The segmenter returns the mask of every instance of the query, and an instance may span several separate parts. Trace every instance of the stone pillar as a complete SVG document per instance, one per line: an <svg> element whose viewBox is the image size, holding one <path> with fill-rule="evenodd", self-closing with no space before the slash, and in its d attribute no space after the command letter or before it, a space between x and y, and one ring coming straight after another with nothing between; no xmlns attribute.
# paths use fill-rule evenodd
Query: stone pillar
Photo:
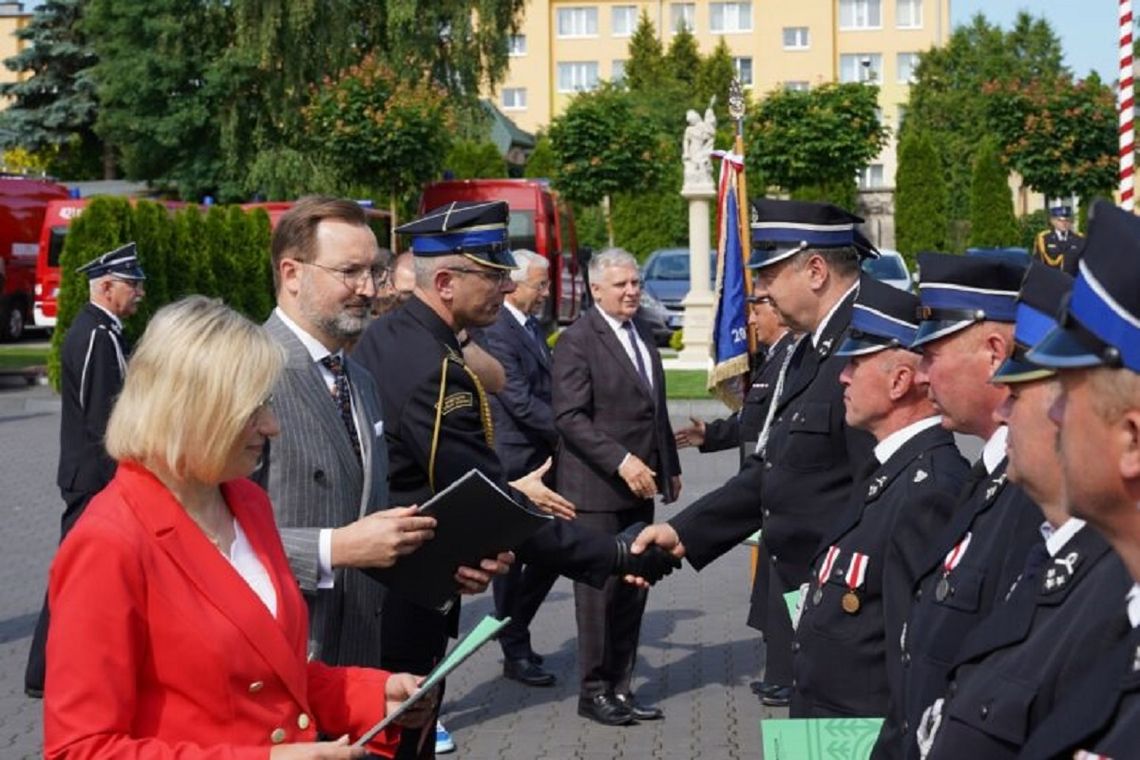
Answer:
<svg viewBox="0 0 1140 760"><path fill-rule="evenodd" d="M686 184L681 193L688 203L689 218L690 290L683 301L684 309L683 334L684 346L674 366L704 370L710 366L712 338L714 296L709 286L710 278L710 205L716 196L716 188L710 183Z"/></svg>

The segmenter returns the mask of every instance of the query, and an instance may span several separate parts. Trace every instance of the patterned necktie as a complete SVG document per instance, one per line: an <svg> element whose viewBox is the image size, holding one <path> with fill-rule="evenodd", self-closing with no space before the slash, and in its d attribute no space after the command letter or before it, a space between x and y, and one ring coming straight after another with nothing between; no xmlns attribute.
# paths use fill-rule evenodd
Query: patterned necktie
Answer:
<svg viewBox="0 0 1140 760"><path fill-rule="evenodd" d="M754 452L763 457L766 451L766 446L769 439L771 427L783 388L790 364L797 348L807 336L805 335L789 343L786 350L775 387L768 407L768 411Z"/></svg>
<svg viewBox="0 0 1140 760"><path fill-rule="evenodd" d="M320 360L321 364L331 372L334 379L333 396L358 461L362 462L361 446L357 434L352 412L350 388L346 370L342 358L336 355L328 355Z"/></svg>
<svg viewBox="0 0 1140 760"><path fill-rule="evenodd" d="M650 389L651 385L642 355L639 349L632 322L627 321L622 323L622 327L626 332L629 343L631 347L637 371L646 387Z"/></svg>

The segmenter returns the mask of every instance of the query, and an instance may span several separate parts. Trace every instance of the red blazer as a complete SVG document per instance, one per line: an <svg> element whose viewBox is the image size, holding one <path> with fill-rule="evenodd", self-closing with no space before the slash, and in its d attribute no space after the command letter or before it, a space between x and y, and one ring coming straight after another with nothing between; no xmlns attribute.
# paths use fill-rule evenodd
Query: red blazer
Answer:
<svg viewBox="0 0 1140 760"><path fill-rule="evenodd" d="M45 757L50 758L254 758L266 760L274 743L316 741L318 729L325 735L357 737L384 715L387 672L358 668L336 668L306 660L307 608L288 565L266 493L247 480L223 483L223 495L278 591L276 619L154 475L138 465L124 463L106 489L95 498L61 547L51 567L49 597L51 613L44 706ZM383 733L368 749L389 756L394 756L399 730Z"/></svg>

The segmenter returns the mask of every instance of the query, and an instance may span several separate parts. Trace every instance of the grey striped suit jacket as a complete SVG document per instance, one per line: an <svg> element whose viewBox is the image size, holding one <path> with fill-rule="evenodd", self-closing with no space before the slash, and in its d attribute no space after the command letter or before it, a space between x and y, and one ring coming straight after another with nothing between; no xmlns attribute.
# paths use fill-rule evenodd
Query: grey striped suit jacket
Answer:
<svg viewBox="0 0 1140 760"><path fill-rule="evenodd" d="M287 350L286 366L274 393L274 405L282 433L269 443L269 455L254 478L266 486L291 567L310 609L309 653L326 664L379 667L380 639L379 617L384 597L384 586L355 569L336 569L333 589L318 589L319 564L318 557L319 530L347 525L364 515L388 507L388 461L379 396L372 376L362 367L346 356L346 363L362 445L363 467L358 463L337 407L320 372L307 349L275 312L264 324L273 338Z"/></svg>

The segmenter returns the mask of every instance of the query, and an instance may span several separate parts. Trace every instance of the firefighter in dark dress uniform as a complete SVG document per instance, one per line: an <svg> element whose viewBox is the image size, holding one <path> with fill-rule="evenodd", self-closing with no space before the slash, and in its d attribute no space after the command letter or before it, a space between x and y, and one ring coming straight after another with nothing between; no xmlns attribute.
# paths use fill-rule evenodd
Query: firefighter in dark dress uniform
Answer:
<svg viewBox="0 0 1140 760"><path fill-rule="evenodd" d="M90 500L110 482L116 470L115 462L106 453L103 443L104 432L115 400L122 386L130 348L123 334L122 320L134 313L145 292L143 285L145 275L139 263L135 243L127 243L83 265L76 271L87 276L90 298L69 327L60 350L60 387L61 397L60 458L56 480L66 506L61 521L61 542ZM25 675L25 691L36 698L42 694L45 667L44 654L48 621L46 602L34 633Z"/></svg>
<svg viewBox="0 0 1140 760"><path fill-rule="evenodd" d="M1041 231L1034 240L1033 256L1042 263L1075 276L1077 271L1078 257L1085 240L1084 237L1072 231L1072 207L1061 204L1050 208L1050 229Z"/></svg>
<svg viewBox="0 0 1140 760"><path fill-rule="evenodd" d="M963 757L1014 758L1026 739L1098 656L1122 637L1124 630L1113 621L1120 618L1119 603L1131 585L1127 572L1107 541L1082 519L1072 516L1065 502L1063 469L1055 443L1057 427L1048 414L1060 391L1054 372L1025 360L1025 352L1056 325L1055 317L1072 284L1072 277L1036 261L1031 266L1019 296L1014 354L995 374L993 382L1011 386L1011 393L997 414L1009 426L1008 479L1024 488L1041 508L1047 521L1040 526L1044 541L1034 547L1012 592L963 640L946 694L931 707L926 729L920 729L920 744L929 748L926 758L946 760Z"/></svg>
<svg viewBox="0 0 1140 760"><path fill-rule="evenodd" d="M849 361L839 380L845 387L846 423L874 434L877 444L844 515L819 545L809 583L801 598L801 615L793 644L794 674L791 714L792 718L884 716L888 708L888 669L898 668L900 632L912 605L912 589L930 544L946 524L969 468L927 396L927 384L917 380L918 355L908 349L917 332L917 297L874 279L863 282L854 307L850 335L836 353Z"/></svg>
<svg viewBox="0 0 1140 760"><path fill-rule="evenodd" d="M1140 752L1140 560L1140 521L1136 517L1140 496L1140 475L1137 471L1137 430L1140 426L1140 218L1101 201L1091 209L1088 239L1079 272L1059 326L1026 354L1030 361L1057 369L1062 395L1050 414L1060 424L1059 445L1069 508L1103 534L1124 561L1133 584L1127 594L1103 603L1113 615L1109 624L1125 632L1122 641L1101 650L1083 677L1070 679L1056 708L1031 735L1019 758L1136 758Z"/></svg>

